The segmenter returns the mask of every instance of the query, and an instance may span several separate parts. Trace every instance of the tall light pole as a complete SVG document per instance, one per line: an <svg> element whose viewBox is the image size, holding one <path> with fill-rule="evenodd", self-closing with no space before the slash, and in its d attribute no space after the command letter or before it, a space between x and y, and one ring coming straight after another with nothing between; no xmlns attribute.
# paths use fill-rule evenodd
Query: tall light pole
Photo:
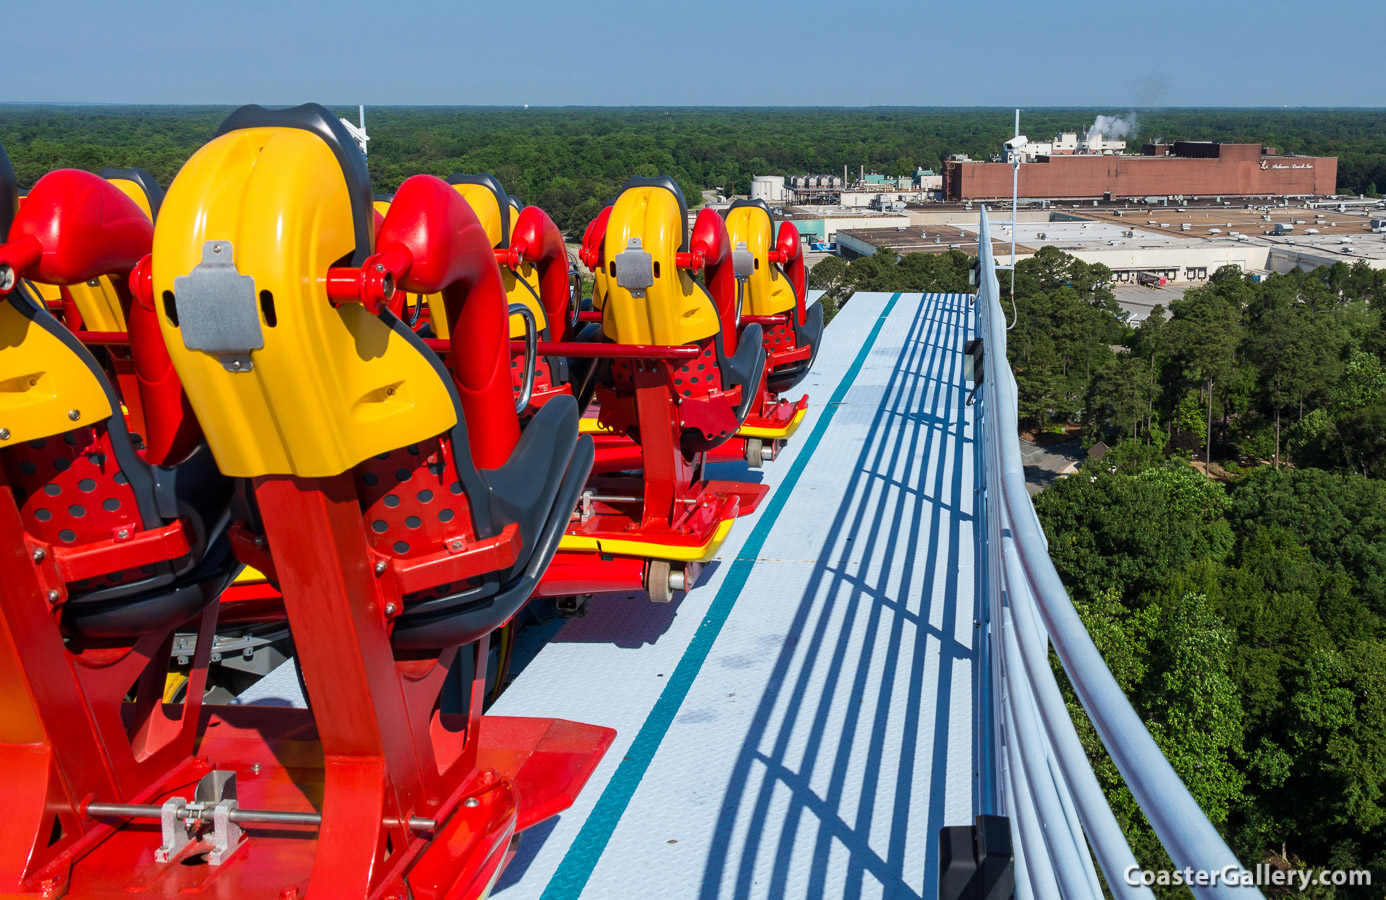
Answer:
<svg viewBox="0 0 1386 900"><path fill-rule="evenodd" d="M1013 178L1011 236L1011 252L1010 256L1011 280L1010 294L1014 306L1015 294L1016 238L1018 203L1018 173L1021 161L1021 149L1027 142L1019 131L1020 109L1015 109L1015 119L1014 136L1012 140L1013 147L1011 153L1012 158Z"/></svg>
<svg viewBox="0 0 1386 900"><path fill-rule="evenodd" d="M343 117L339 117L341 122L354 139L356 140L363 156L367 155L367 143L370 139L366 132L366 128L364 118L364 105L359 105L359 125L353 125L350 121Z"/></svg>
<svg viewBox="0 0 1386 900"><path fill-rule="evenodd" d="M1013 169L1012 218L1010 223L1011 245L1011 253L1008 267L1011 272L1011 296L1013 313L1016 309L1015 302L1016 233L1018 213L1018 174L1023 150L1028 144L1028 139L1019 130L1020 110L1017 108L1015 115L1015 131L1013 137L1005 142L1005 147L1010 154ZM1008 326L1008 330L1014 326L1014 321Z"/></svg>

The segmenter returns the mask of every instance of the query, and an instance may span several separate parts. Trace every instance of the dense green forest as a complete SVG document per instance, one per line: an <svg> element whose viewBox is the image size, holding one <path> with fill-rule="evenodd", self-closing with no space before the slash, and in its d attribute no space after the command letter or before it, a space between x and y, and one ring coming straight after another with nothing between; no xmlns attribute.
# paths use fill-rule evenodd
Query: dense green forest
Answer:
<svg viewBox="0 0 1386 900"><path fill-rule="evenodd" d="M1386 481L1316 469L1261 469L1226 484L1207 480L1184 460L1131 440L1038 495L1035 503L1050 539L1051 555L1101 653L1171 763L1245 865L1370 870L1378 886L1386 874L1386 566ZM1169 863L1078 706L1070 700L1080 732L1139 859L1156 869ZM1381 896L1377 890L1306 896Z"/></svg>
<svg viewBox="0 0 1386 900"><path fill-rule="evenodd" d="M1079 419L1088 442L1104 438L1117 449L1039 495L1036 505L1050 538L1051 554L1099 648L1181 776L1244 861L1294 867L1371 870L1378 885L1386 876L1386 484L1386 332L1383 327L1386 273L1360 263L1273 275L1259 282L1229 266L1130 330L1104 286L1108 272L1053 253L1042 253L1019 269L1011 357L1023 395L1023 414L1037 426ZM1090 748L1142 854L1159 860L1159 849L1091 733ZM1200 474L1177 449L1186 448L1214 462Z"/></svg>
<svg viewBox="0 0 1386 900"><path fill-rule="evenodd" d="M1036 502L1055 564L1104 658L1173 765L1244 863L1297 868L1370 869L1377 889L1305 895L1378 898L1386 875L1386 368L1382 307L1386 299L1386 272L1344 264L1254 281L1230 266L1132 329L1113 300L1106 271L1048 247L1018 267L1009 351L1025 422L1036 429L1082 428L1087 443L1105 439L1114 449L1038 495ZM857 260L820 262L810 277L834 308L855 290L966 290L968 257L956 251L929 257L883 253ZM1070 691L1075 721L1139 860L1152 869L1170 865ZM1210 421L1215 479L1190 463L1207 452Z"/></svg>
<svg viewBox="0 0 1386 900"><path fill-rule="evenodd" d="M374 107L368 109L371 169L377 192L390 192L409 174L492 171L513 194L548 211L563 228L578 234L630 175L669 174L680 182L691 204L699 203L701 189L746 194L753 174L833 173L862 166L885 174L908 175L919 166L937 169L949 154L962 152L981 159L997 151L1014 126L1010 110L950 108L797 109L789 108L572 108L548 109ZM229 107L104 107L0 105L0 136L25 186L55 167L142 166L167 186L184 160L213 134ZM1263 142L1288 151L1339 156L1340 188L1354 192L1386 190L1386 116L1367 110L1176 109L1136 111L1136 131L1127 141L1193 139ZM1027 109L1023 125L1031 136L1087 128L1098 111L1090 109ZM337 110L355 120L354 108Z"/></svg>

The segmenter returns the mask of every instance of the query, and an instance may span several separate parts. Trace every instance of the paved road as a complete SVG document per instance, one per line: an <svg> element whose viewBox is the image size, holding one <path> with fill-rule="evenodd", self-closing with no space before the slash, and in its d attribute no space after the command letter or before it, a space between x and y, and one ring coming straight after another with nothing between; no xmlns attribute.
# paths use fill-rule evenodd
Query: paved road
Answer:
<svg viewBox="0 0 1386 900"><path fill-rule="evenodd" d="M1043 447L1023 438L1020 439L1021 450L1028 491L1032 497L1054 482L1066 467L1085 458L1080 439L1074 439Z"/></svg>

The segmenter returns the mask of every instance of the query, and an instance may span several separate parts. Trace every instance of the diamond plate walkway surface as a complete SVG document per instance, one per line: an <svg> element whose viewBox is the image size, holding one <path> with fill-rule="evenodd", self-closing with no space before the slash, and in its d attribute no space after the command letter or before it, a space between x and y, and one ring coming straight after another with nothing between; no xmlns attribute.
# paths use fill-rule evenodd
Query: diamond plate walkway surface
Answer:
<svg viewBox="0 0 1386 900"><path fill-rule="evenodd" d="M595 597L588 615L529 638L533 657L492 710L500 714L561 717L616 727L617 740L572 810L527 832L494 894L503 900L589 898L935 898L937 829L970 822L974 810L973 683L973 427L962 381L962 344L972 331L971 310L965 295L857 294L830 325L814 370L801 387L813 398L809 414L785 454L758 473L728 466L712 477L762 477L775 489L754 516L741 520L694 590L676 604L652 605L643 595Z"/></svg>

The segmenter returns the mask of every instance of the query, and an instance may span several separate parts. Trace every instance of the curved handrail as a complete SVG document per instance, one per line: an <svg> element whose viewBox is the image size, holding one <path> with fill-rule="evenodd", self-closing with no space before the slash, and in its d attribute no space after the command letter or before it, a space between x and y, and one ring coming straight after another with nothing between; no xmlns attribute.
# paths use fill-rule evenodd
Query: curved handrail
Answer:
<svg viewBox="0 0 1386 900"><path fill-rule="evenodd" d="M985 569L986 666L982 744L993 781L984 788L984 811L1010 815L1017 852L1017 896L1043 896L1057 880L1063 896L1101 896L1086 848L1090 845L1115 897L1153 897L1149 888L1128 885L1125 874L1136 862L1090 766L1049 665L1048 648L1052 644L1083 707L1121 775L1177 868L1221 874L1220 884L1190 888L1198 897L1260 897L1239 862L1169 763L1110 672L1077 613L1048 553L1048 543L1027 491L1018 441L1018 390L1006 356L1006 323L991 245L987 212L982 208L979 235L978 331L985 347L978 417L979 467L984 496L982 539Z"/></svg>

